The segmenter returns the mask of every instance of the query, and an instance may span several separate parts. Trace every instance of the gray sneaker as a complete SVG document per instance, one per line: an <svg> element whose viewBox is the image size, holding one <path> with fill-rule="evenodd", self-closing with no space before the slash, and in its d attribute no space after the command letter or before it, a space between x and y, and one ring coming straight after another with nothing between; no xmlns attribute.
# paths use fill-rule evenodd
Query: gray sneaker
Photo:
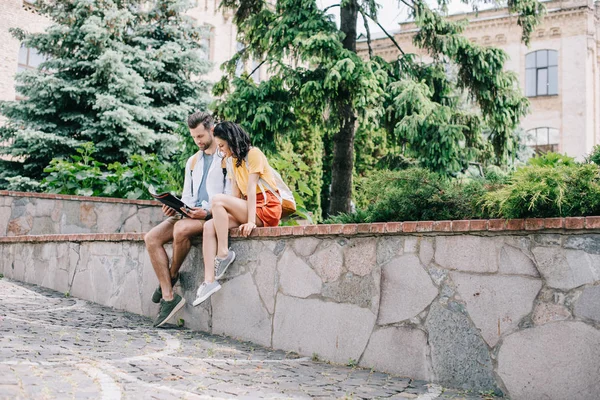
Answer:
<svg viewBox="0 0 600 400"><path fill-rule="evenodd" d="M209 298L214 293L221 289L221 286L218 281L211 282L213 283L203 282L200 286L197 291L197 298L193 301L193 306L197 306Z"/></svg>
<svg viewBox="0 0 600 400"><path fill-rule="evenodd" d="M222 259L215 257L215 279L222 279L226 272L229 266L235 261L236 255L234 251L230 249L226 258Z"/></svg>

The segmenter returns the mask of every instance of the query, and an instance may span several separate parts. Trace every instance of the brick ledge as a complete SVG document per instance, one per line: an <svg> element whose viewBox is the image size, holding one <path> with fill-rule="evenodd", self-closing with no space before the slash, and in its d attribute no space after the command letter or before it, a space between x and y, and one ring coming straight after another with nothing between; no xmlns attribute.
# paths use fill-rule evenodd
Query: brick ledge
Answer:
<svg viewBox="0 0 600 400"><path fill-rule="evenodd" d="M531 232L545 230L559 230L568 231L579 230L600 231L600 216L583 217L512 219L433 221L416 221L377 223L353 224L332 224L297 226L288 226L256 228L249 237L287 237L337 235L347 236L371 234L424 233L433 232L437 233L498 232ZM9 236L0 237L0 243L33 242L51 242L64 241L73 242L96 241L142 241L145 233L87 233L83 234L60 234ZM240 238L239 229L230 229L231 238Z"/></svg>
<svg viewBox="0 0 600 400"><path fill-rule="evenodd" d="M104 197L80 196L48 193L24 192L0 190L0 196L19 197L28 197L59 200L80 201L114 203L118 203L153 206L161 206L160 202L152 200L134 200L118 198Z"/></svg>

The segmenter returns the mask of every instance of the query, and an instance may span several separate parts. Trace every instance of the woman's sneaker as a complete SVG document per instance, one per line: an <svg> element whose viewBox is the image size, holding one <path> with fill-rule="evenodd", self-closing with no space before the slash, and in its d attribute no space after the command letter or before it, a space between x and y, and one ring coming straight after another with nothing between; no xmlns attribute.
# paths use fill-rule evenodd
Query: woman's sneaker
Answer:
<svg viewBox="0 0 600 400"><path fill-rule="evenodd" d="M197 306L209 298L214 293L221 289L221 285L215 280L213 283L203 282L200 286L197 291L197 298L193 301L193 306Z"/></svg>
<svg viewBox="0 0 600 400"><path fill-rule="evenodd" d="M217 280L222 279L226 272L229 266L234 262L236 255L234 251L230 249L226 258L222 259L215 257L215 279Z"/></svg>
<svg viewBox="0 0 600 400"><path fill-rule="evenodd" d="M173 300L167 301L163 299L160 300L160 309L154 323L154 327L159 327L166 323L169 319L173 317L176 312L182 308L185 304L186 300L179 295L175 293Z"/></svg>

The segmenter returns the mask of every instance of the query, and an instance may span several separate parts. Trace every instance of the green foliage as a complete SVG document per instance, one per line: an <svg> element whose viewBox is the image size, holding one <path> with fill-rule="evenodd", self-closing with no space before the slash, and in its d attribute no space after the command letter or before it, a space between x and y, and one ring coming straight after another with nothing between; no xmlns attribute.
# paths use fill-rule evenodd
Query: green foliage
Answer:
<svg viewBox="0 0 600 400"><path fill-rule="evenodd" d="M400 221L467 219L486 217L477 209L477 202L485 192L486 180L473 180L463 183L456 180L450 180L440 175L422 168L410 168L402 171L377 171L370 174L360 180L356 192L360 194L357 198L358 212L351 214L344 214L331 218L326 222L333 223L346 223Z"/></svg>
<svg viewBox="0 0 600 400"><path fill-rule="evenodd" d="M352 38L345 37L349 25L355 24L359 15L377 21L377 2L343 1L339 8L348 11L358 11L355 17L344 17L338 30L331 16L317 8L315 0L279 0L273 5L263 0L225 0L221 6L234 9L239 41L246 45L223 67L228 74L215 87L214 92L220 99L215 106L217 115L238 121L253 134L255 144L267 150L276 148L281 136L290 136L295 144L298 133L312 129L320 133L320 137L311 137L309 146L323 148L321 202L323 209L328 208L330 193L345 192L352 179L341 179L339 175L362 176L375 168L404 168L417 164L446 176L455 176L472 162L505 164L518 153L516 131L520 117L525 115L528 103L519 90L516 75L503 69L507 56L502 50L475 45L462 35L464 23L451 21L435 11L423 0L406 0L419 29L414 42L433 56L433 63L425 64L406 54L391 62L376 57L365 60L357 57ZM522 28L523 38L526 42L544 10L537 0L511 0L508 5ZM237 65L251 59L269 66L270 78L257 84L247 74L235 75ZM440 0L437 5L445 6L447 2ZM448 65L457 70L450 74Z"/></svg>
<svg viewBox="0 0 600 400"><path fill-rule="evenodd" d="M600 168L593 164L586 164L580 165L574 164L556 163L558 164L534 165L519 168L512 177L509 184L485 195L482 202L483 206L492 216L504 218L534 218L597 215L600 211Z"/></svg>
<svg viewBox="0 0 600 400"><path fill-rule="evenodd" d="M587 162L591 162L596 164L596 165L600 166L600 145L596 145L592 150L592 151L587 158Z"/></svg>
<svg viewBox="0 0 600 400"><path fill-rule="evenodd" d="M41 10L52 22L45 32L31 34L18 30L12 32L29 47L36 49L47 58L37 70L29 70L16 74L17 90L24 100L0 103L0 113L8 119L6 126L0 129L0 140L10 142L9 146L0 148L2 154L10 156L11 161L4 163L0 178L20 175L38 180L44 177L44 169L53 158L69 159L83 143L93 142L98 151L96 157L100 163L129 163L131 155L155 153L163 161L174 151L175 139L171 132L194 109L206 107L208 86L200 77L207 72L210 64L201 59L199 39L205 34L185 13L187 1L181 0L154 0L149 10L142 6L143 1L99 0L55 0L37 2Z"/></svg>
<svg viewBox="0 0 600 400"><path fill-rule="evenodd" d="M88 142L81 147L76 149L78 155L71 156L71 160L53 159L45 171L49 175L43 180L42 185L46 191L52 193L90 196L113 197L132 199L152 199L148 191L150 185L154 186L159 192L179 190L179 186L175 181L168 169L155 155L133 155L130 162L123 164L116 162L107 165L98 161L94 157L97 153L92 142Z"/></svg>
<svg viewBox="0 0 600 400"><path fill-rule="evenodd" d="M555 167L563 165L572 167L576 165L575 159L572 157L552 152L548 152L528 160L528 164L533 166L546 167Z"/></svg>

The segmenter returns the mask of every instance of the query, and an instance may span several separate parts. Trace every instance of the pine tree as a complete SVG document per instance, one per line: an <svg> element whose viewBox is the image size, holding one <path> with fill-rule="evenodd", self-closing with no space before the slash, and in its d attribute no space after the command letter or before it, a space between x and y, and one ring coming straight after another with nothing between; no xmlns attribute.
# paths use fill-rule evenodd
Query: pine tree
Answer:
<svg viewBox="0 0 600 400"><path fill-rule="evenodd" d="M400 0L409 8L420 30L415 40L417 44L431 53L435 62L426 66L398 48L402 55L391 64L376 56L363 61L356 53L356 28L358 19L377 21L377 5L375 0L345 0L334 6L341 8L340 28L336 27L327 11L319 10L314 0L278 0L274 7L266 0L224 0L223 5L237 10L235 17L239 32L239 39L246 47L229 62L229 76L215 86L215 94L227 97L216 107L220 115L242 122L252 133L261 132L257 140L267 146L280 135L306 131L306 123L322 132L323 148L323 183L332 187L322 189L322 203L331 215L350 211L355 153L361 151L361 143L355 143L356 128L368 132L385 127L390 148L403 149L402 157L414 157L431 170L450 175L464 168L465 164L493 150L498 163L505 162L514 150L514 130L527 108L527 100L519 93L516 75L503 71L506 54L500 50L473 44L462 36L463 23L453 22L432 10L424 0ZM526 42L544 9L537 0L515 0L508 2L509 10L518 15L517 20L523 29L523 38ZM273 77L257 85L247 76L235 77L235 66L239 61L250 58L263 60L270 68ZM456 100L464 92L473 98L480 111L460 109ZM454 80L443 73L446 62L454 64L458 70ZM391 164L404 162L396 158ZM442 8L447 2L439 0Z"/></svg>
<svg viewBox="0 0 600 400"><path fill-rule="evenodd" d="M44 176L43 170L53 158L77 154L75 149L88 142L96 144L98 162L125 162L134 154L154 153L165 157L174 150L174 136L171 132L192 109L205 107L207 85L200 78L210 65L201 59L199 39L202 32L183 16L184 2L177 0L161 0L152 3L155 7L145 12L141 0L54 0L41 2L39 10L54 22L44 33L31 34L21 31L12 32L31 48L35 48L48 59L37 69L17 74L17 90L25 100L0 103L0 111L9 121L0 130L0 139L11 144L0 149L1 153L11 157L1 165L0 178L22 175L37 180Z"/></svg>

